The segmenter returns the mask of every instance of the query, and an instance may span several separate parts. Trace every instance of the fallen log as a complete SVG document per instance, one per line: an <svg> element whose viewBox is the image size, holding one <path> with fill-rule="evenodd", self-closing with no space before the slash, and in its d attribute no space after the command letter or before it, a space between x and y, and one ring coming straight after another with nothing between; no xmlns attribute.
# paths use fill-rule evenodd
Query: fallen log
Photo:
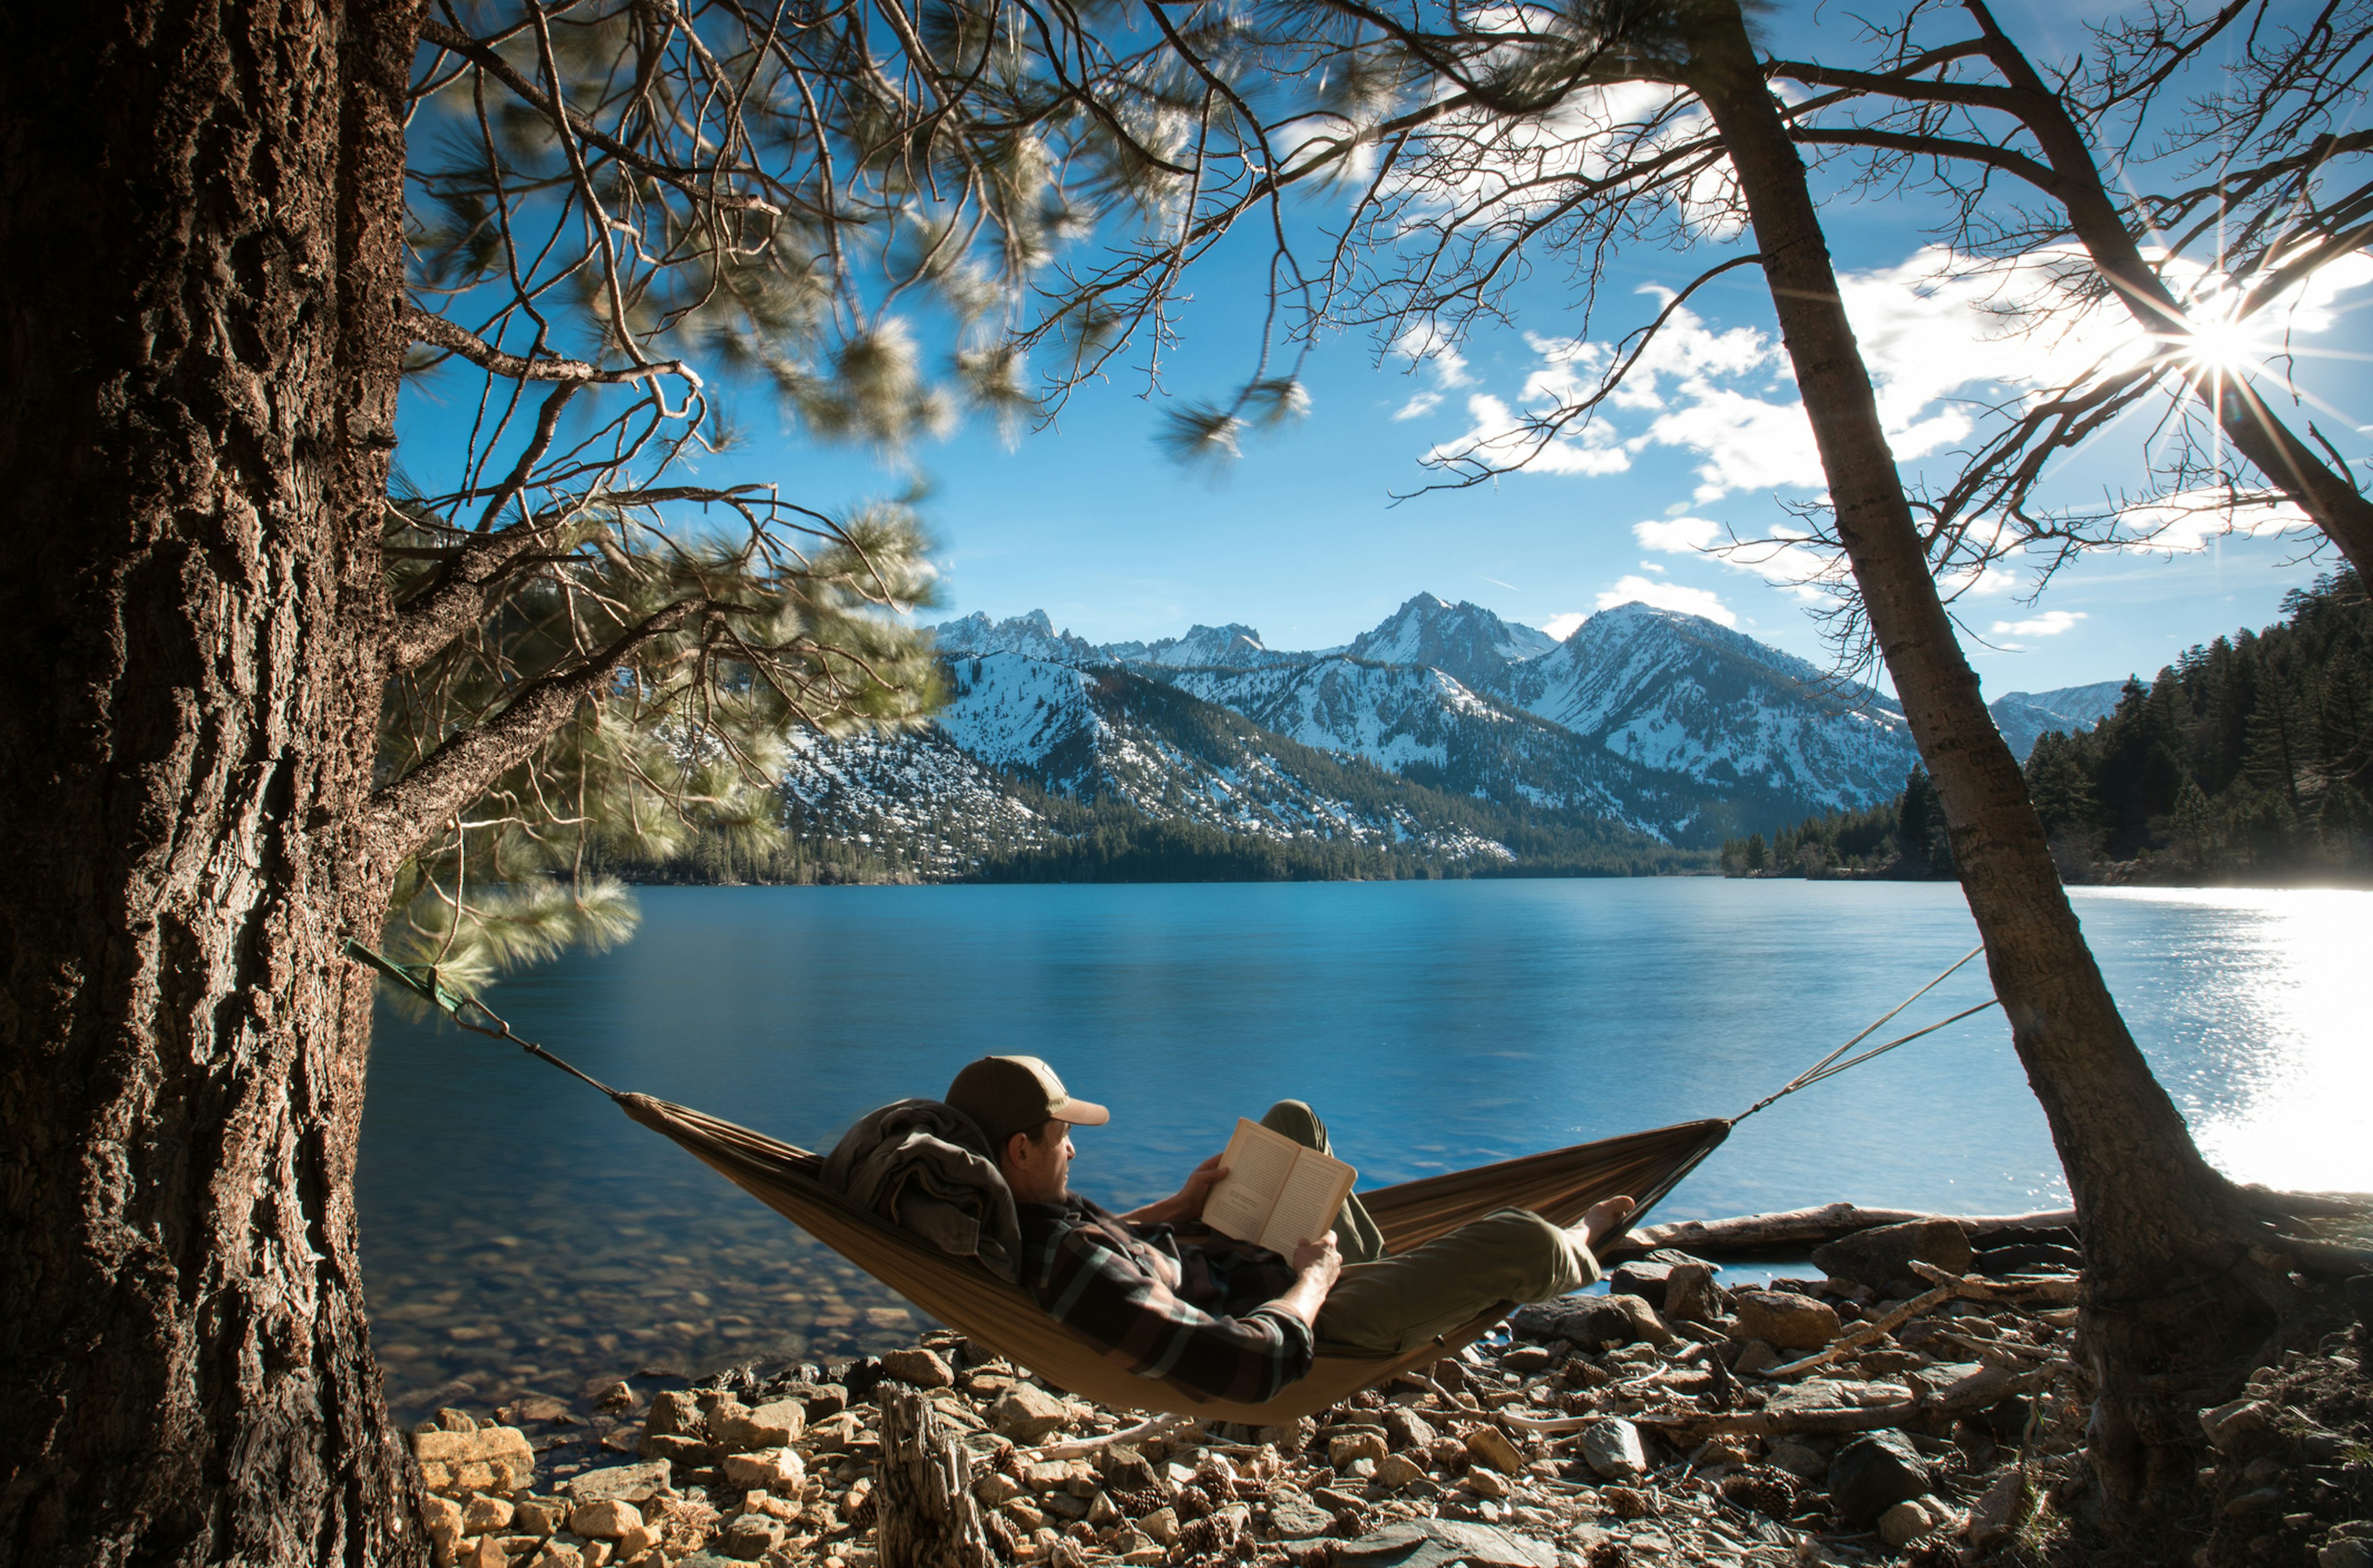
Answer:
<svg viewBox="0 0 2373 1568"><path fill-rule="evenodd" d="M1902 1427L1932 1417L1971 1413L2016 1396L2040 1392L2071 1369L2066 1361L2005 1377L1985 1377L1965 1392L1936 1397L1915 1397L1886 1405L1729 1412L1644 1411L1627 1418L1636 1424L1701 1437L1723 1435L1772 1436L1786 1434L1841 1434ZM1527 1430L1543 1429L1528 1423Z"/></svg>
<svg viewBox="0 0 2373 1568"><path fill-rule="evenodd" d="M1709 1258L1807 1249L1871 1227L1936 1218L1950 1219L1973 1239L2009 1233L2074 1226L2076 1218L2073 1208L2007 1215L1956 1216L1898 1209L1874 1209L1841 1202L1815 1208L1710 1220L1685 1220L1635 1229L1605 1249L1602 1257L1610 1262L1668 1248Z"/></svg>

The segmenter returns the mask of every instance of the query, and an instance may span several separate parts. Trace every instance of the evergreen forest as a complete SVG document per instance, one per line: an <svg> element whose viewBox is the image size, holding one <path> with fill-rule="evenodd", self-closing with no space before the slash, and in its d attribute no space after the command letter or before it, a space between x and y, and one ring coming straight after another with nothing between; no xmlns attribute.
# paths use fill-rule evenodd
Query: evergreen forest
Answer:
<svg viewBox="0 0 2373 1568"><path fill-rule="evenodd" d="M2089 731L2041 736L2026 762L2027 780L2064 878L2072 882L2204 883L2373 879L2373 610L2355 572L2344 570L2285 597L2283 621L2192 647L2147 684L2129 679L2116 710ZM1862 876L1916 878L1953 875L1934 788L1917 769L1895 801L1806 819L1794 830L1724 842L1722 866L1728 876Z"/></svg>

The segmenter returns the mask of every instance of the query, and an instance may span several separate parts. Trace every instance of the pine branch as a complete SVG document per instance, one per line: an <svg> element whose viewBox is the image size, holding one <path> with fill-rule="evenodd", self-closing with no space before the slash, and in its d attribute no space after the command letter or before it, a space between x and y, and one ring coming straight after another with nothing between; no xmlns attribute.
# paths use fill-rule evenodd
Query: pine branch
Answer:
<svg viewBox="0 0 2373 1568"><path fill-rule="evenodd" d="M584 361L561 358L528 359L502 350L452 321L407 304L400 308L399 324L414 340L457 354L492 374L514 380L588 385L613 385L651 380L669 375L680 376L697 388L704 384L697 373L683 361L672 360L610 368Z"/></svg>
<svg viewBox="0 0 2373 1568"><path fill-rule="evenodd" d="M506 772L526 760L639 649L676 630L703 605L701 600L682 600L665 608L629 629L595 654L530 680L500 712L478 725L456 732L406 773L374 791L367 811L368 835L390 865L426 842Z"/></svg>

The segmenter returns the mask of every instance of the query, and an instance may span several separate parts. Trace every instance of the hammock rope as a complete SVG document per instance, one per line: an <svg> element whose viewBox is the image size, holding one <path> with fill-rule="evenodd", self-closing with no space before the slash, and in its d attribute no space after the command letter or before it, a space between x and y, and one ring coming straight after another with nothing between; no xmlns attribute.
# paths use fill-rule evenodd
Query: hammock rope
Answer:
<svg viewBox="0 0 2373 1568"><path fill-rule="evenodd" d="M1841 1062L1841 1057L1982 953L1984 949L1981 942L1888 1012L1779 1088L1731 1120L1734 1126L1791 1094L1869 1061L1998 1004L1997 998L1989 997L1986 1001L1955 1014L1936 1023L1901 1036Z"/></svg>

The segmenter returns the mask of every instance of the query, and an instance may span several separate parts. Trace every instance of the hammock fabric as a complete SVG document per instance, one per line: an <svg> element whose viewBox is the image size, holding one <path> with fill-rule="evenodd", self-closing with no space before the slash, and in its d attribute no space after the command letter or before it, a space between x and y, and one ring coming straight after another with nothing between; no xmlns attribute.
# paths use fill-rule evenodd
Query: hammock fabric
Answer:
<svg viewBox="0 0 2373 1568"><path fill-rule="evenodd" d="M672 1139L738 1186L932 1316L1066 1391L1109 1407L1257 1424L1283 1423L1319 1411L1399 1372L1428 1365L1480 1337L1518 1304L1497 1303L1455 1330L1409 1352L1383 1353L1321 1345L1312 1372L1258 1405L1203 1399L1174 1384L1134 1375L1044 1310L1022 1290L892 1225L819 1182L820 1156L701 1112L639 1094L613 1093L628 1117ZM1403 1252L1500 1208L1530 1208L1556 1225L1573 1225L1595 1202L1625 1193L1642 1196L1633 1221L1727 1137L1731 1122L1716 1120L1678 1124L1380 1189L1361 1195L1393 1253Z"/></svg>
<svg viewBox="0 0 2373 1568"><path fill-rule="evenodd" d="M1479 1338L1518 1304L1497 1303L1455 1330L1409 1352L1376 1353L1321 1344L1312 1372L1261 1405L1207 1400L1170 1382L1133 1375L1045 1311L1021 1289L885 1222L820 1182L821 1156L726 1121L645 1095L617 1091L520 1035L473 997L443 985L433 967L401 965L351 939L345 950L470 1029L513 1044L603 1092L634 1120L669 1137L737 1185L934 1317L1066 1391L1112 1408L1266 1426L1314 1413L1398 1373L1428 1365ZM1572 1225L1599 1200L1631 1194L1637 1205L1607 1240L1626 1231L1724 1140L1735 1124L1785 1096L1994 1005L1990 1001L1848 1058L1846 1052L1983 951L1979 947L1822 1061L1736 1118L1680 1123L1387 1187L1361 1194L1391 1254L1402 1253L1502 1208L1529 1209L1559 1225Z"/></svg>

